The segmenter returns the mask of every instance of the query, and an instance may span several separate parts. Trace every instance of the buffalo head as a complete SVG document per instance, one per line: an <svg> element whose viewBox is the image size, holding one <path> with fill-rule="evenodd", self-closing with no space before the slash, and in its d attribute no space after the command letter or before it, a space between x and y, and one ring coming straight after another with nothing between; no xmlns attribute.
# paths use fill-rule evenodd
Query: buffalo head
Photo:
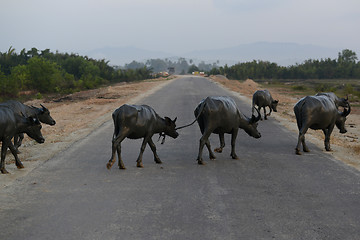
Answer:
<svg viewBox="0 0 360 240"><path fill-rule="evenodd" d="M45 140L41 132L41 128L42 128L41 124L38 118L36 117L31 116L26 118L26 126L27 124L26 131L25 131L27 135L35 140L39 143L44 143L45 141Z"/></svg>
<svg viewBox="0 0 360 240"><path fill-rule="evenodd" d="M41 104L40 104L42 108L41 107L41 111L39 115L38 113L38 117L40 121L46 124L53 125L57 124L56 123L56 122L50 115L50 111L45 107Z"/></svg>
<svg viewBox="0 0 360 240"><path fill-rule="evenodd" d="M346 133L347 131L345 127L345 125L346 117L350 114L351 110L350 104L347 101L347 105L348 109L344 108L344 111L342 112L338 112L338 115L335 123L337 127L340 131L340 133Z"/></svg>
<svg viewBox="0 0 360 240"><path fill-rule="evenodd" d="M273 100L271 103L271 107L274 112L277 112L277 106L279 101L277 100Z"/></svg>
<svg viewBox="0 0 360 240"><path fill-rule="evenodd" d="M176 124L175 123L177 119L176 117L174 120L172 120L168 117L165 117L165 121L166 125L164 132L166 136L167 135L173 138L177 138L179 134L177 132L175 128L176 128Z"/></svg>
<svg viewBox="0 0 360 240"><path fill-rule="evenodd" d="M254 137L255 138L260 138L261 136L260 131L259 133L257 129L258 123L257 123L261 118L261 116L259 111L254 106L254 108L257 112L258 116L256 118L254 114L249 120L248 118L247 125L245 126L240 126L240 128L243 128L246 133L250 136Z"/></svg>

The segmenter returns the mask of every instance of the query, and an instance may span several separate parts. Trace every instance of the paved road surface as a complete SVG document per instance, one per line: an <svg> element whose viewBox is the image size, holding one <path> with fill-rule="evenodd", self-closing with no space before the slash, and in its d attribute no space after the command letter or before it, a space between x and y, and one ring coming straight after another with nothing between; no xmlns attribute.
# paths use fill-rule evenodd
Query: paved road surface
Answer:
<svg viewBox="0 0 360 240"><path fill-rule="evenodd" d="M360 239L360 174L330 157L311 144L312 153L299 156L294 154L297 136L283 128L270 116L270 120L260 122L259 128L263 138L257 139L249 137L243 130L239 131L236 149L240 160L233 160L230 156L230 135L225 136L226 146L222 154L216 153L217 159L211 162L204 148L205 166L199 166L196 162L200 132L197 124L181 130L179 138L175 140L167 137L165 144L156 143L163 165L155 164L150 149L146 149L143 160L144 169L135 168L141 140L126 140L123 144L123 157L127 170L119 170L116 163L110 171L105 168L110 157L113 126L111 121L106 123L87 137L17 181L11 186L0 191L0 239L184 239ZM210 95L232 95L215 84L203 78L185 77L167 85L162 89L138 103L151 105L161 116L178 117L178 125L186 124L194 120L193 111L200 100ZM235 97L240 110L248 116L251 108ZM211 135L212 148L218 145L218 136Z"/></svg>

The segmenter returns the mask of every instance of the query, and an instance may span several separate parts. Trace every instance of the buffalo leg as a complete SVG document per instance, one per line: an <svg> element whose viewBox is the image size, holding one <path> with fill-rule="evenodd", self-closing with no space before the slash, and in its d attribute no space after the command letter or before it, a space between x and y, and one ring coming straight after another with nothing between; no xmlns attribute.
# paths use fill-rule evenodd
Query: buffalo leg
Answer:
<svg viewBox="0 0 360 240"><path fill-rule="evenodd" d="M234 129L236 130L233 130L231 137L231 157L234 159L238 159L238 157L235 152L235 148L236 140L238 132L238 129Z"/></svg>
<svg viewBox="0 0 360 240"><path fill-rule="evenodd" d="M260 115L260 120L263 120L263 118L262 118L260 113L261 107L258 106L258 110Z"/></svg>
<svg viewBox="0 0 360 240"><path fill-rule="evenodd" d="M140 150L140 153L136 162L137 162L137 167L138 167L142 168L143 166L142 161L142 157L146 147L147 142L148 144L149 139L148 137L144 137Z"/></svg>
<svg viewBox="0 0 360 240"><path fill-rule="evenodd" d="M224 147L225 147L224 134L225 133L220 133L219 136L220 143L220 147L219 148L215 148L214 151L220 153L221 153Z"/></svg>
<svg viewBox="0 0 360 240"><path fill-rule="evenodd" d="M331 151L330 142L330 137L334 127L335 126L331 126L327 129L323 129L323 131L325 136L325 140L324 142L326 151Z"/></svg>
<svg viewBox="0 0 360 240"><path fill-rule="evenodd" d="M150 138L148 142L149 145L154 155L154 160L156 163L161 164L162 162L157 154L156 149L156 147L151 138Z"/></svg>
<svg viewBox="0 0 360 240"><path fill-rule="evenodd" d="M264 113L264 120L267 120L266 107L266 106L263 107Z"/></svg>
<svg viewBox="0 0 360 240"><path fill-rule="evenodd" d="M7 150L7 146L8 144L4 141L2 142L1 155L1 159L0 170L2 174L6 174L9 173L5 168L5 159Z"/></svg>
<svg viewBox="0 0 360 240"><path fill-rule="evenodd" d="M115 162L116 160L116 154L115 156L116 151L117 151L119 158L119 167L121 168L121 166L124 167L124 168L121 169L125 169L124 164L123 163L121 157L121 142L126 138L127 134L126 132L122 131L119 132L121 133L117 136L113 138L112 143L112 154L111 158L107 164L107 168L110 169Z"/></svg>
<svg viewBox="0 0 360 240"><path fill-rule="evenodd" d="M18 158L16 149L12 143L11 144L11 140L9 145L10 146L8 146L15 159L15 163L18 169L24 168L23 164L22 163L19 158Z"/></svg>
<svg viewBox="0 0 360 240"><path fill-rule="evenodd" d="M126 169L126 167L124 165L121 155L121 141L117 146L118 163L119 169Z"/></svg>
<svg viewBox="0 0 360 240"><path fill-rule="evenodd" d="M212 153L210 142L208 138L207 141L206 140L205 144L209 152L209 156L210 160L215 160L216 158L213 152Z"/></svg>
<svg viewBox="0 0 360 240"><path fill-rule="evenodd" d="M303 146L303 151L305 152L309 152L309 150L307 146L306 147L305 138L305 133L307 132L307 128L304 127L299 130L298 142L295 150L297 155L301 155L300 148L301 143Z"/></svg>
<svg viewBox="0 0 360 240"><path fill-rule="evenodd" d="M199 151L197 159L199 165L204 165L205 163L203 162L202 155L203 150L204 146L208 140L209 137L212 131L206 130L205 130L203 135L200 139L199 147Z"/></svg>
<svg viewBox="0 0 360 240"><path fill-rule="evenodd" d="M17 133L14 137L14 145L17 151L17 153L19 153L21 152L17 149L22 145L22 141L24 138L24 134L22 133L18 134Z"/></svg>

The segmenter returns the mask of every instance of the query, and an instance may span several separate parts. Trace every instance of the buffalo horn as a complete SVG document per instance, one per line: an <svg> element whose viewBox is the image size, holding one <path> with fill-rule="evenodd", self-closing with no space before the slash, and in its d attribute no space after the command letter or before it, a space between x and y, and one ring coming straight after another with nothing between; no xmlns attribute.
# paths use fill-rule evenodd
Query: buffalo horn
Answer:
<svg viewBox="0 0 360 240"><path fill-rule="evenodd" d="M258 109L254 107L254 108L258 114L259 115L255 118L254 114L253 116L252 114L251 122L258 122L261 118L261 117L260 113Z"/></svg>
<svg viewBox="0 0 360 240"><path fill-rule="evenodd" d="M41 104L40 105L43 109L44 111L49 110Z"/></svg>

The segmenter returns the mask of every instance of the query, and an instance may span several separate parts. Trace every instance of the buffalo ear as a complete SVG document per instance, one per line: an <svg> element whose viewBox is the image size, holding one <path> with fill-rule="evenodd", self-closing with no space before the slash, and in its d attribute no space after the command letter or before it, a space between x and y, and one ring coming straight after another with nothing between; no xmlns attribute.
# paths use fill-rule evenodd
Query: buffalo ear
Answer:
<svg viewBox="0 0 360 240"><path fill-rule="evenodd" d="M280 100L277 100L273 101L277 104L279 101Z"/></svg>
<svg viewBox="0 0 360 240"><path fill-rule="evenodd" d="M172 121L171 120L169 117L165 117L166 125L170 126Z"/></svg>

